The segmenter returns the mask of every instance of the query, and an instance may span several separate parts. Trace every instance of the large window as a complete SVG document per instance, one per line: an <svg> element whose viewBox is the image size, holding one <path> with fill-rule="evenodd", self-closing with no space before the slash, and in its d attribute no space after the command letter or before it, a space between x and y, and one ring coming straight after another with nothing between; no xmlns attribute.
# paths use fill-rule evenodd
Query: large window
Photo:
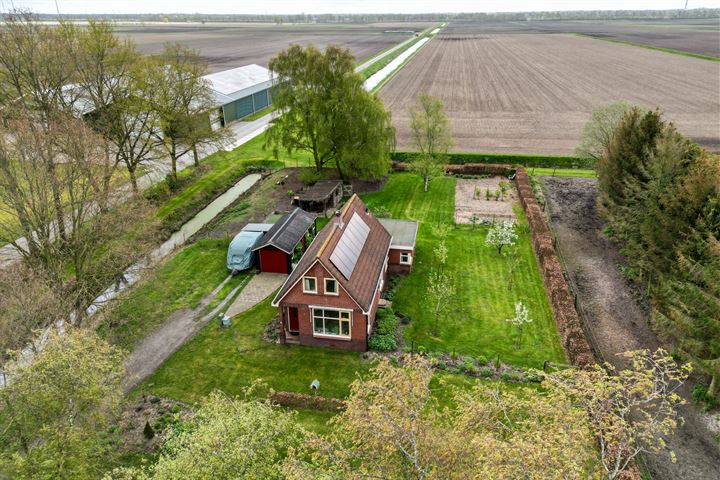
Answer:
<svg viewBox="0 0 720 480"><path fill-rule="evenodd" d="M312 308L313 320L313 330L315 335L323 335L344 337L349 338L350 334L351 312L349 311L328 309Z"/></svg>
<svg viewBox="0 0 720 480"><path fill-rule="evenodd" d="M306 293L317 293L317 281L315 277L303 277L303 292Z"/></svg>

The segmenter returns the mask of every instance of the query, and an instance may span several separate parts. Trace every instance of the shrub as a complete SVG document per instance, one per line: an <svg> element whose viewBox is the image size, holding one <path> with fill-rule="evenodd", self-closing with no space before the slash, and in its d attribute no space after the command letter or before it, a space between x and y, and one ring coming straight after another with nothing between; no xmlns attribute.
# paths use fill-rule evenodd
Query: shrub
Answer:
<svg viewBox="0 0 720 480"><path fill-rule="evenodd" d="M438 369L442 370L446 370L447 368L447 364L443 361L439 361L436 366Z"/></svg>
<svg viewBox="0 0 720 480"><path fill-rule="evenodd" d="M176 404L177 405L173 405L172 409L171 407L171 412L175 414L179 413L181 411L181 407L180 406Z"/></svg>
<svg viewBox="0 0 720 480"><path fill-rule="evenodd" d="M493 375L493 371L492 370L488 368L485 368L480 371L480 375L483 377L488 378L492 376Z"/></svg>
<svg viewBox="0 0 720 480"><path fill-rule="evenodd" d="M312 186L319 181L322 177L322 173L313 168L307 168L303 169L299 176L300 181L306 185Z"/></svg>
<svg viewBox="0 0 720 480"><path fill-rule="evenodd" d="M529 372L525 375L525 379L527 382L534 383L541 383L542 379L540 375L535 372Z"/></svg>
<svg viewBox="0 0 720 480"><path fill-rule="evenodd" d="M426 353L426 349L423 345L419 345L417 350L418 352L418 354L423 355Z"/></svg>
<svg viewBox="0 0 720 480"><path fill-rule="evenodd" d="M368 346L370 350L378 351L387 352L393 351L397 349L397 344L394 335L390 335L384 334L373 333L368 340Z"/></svg>
<svg viewBox="0 0 720 480"><path fill-rule="evenodd" d="M509 373L506 372L501 375L501 379L504 381L510 381L511 377Z"/></svg>
<svg viewBox="0 0 720 480"><path fill-rule="evenodd" d="M464 370L468 373L473 374L477 373L478 369L477 368L472 360L473 359L467 359L464 363Z"/></svg>
<svg viewBox="0 0 720 480"><path fill-rule="evenodd" d="M512 373L511 371L510 378L511 380L516 382L520 381L521 377L519 372L515 371L513 371Z"/></svg>
<svg viewBox="0 0 720 480"><path fill-rule="evenodd" d="M155 435L155 431L148 421L146 419L146 423L144 427L143 432L144 437L148 440L151 440Z"/></svg>
<svg viewBox="0 0 720 480"><path fill-rule="evenodd" d="M708 395L707 390L707 386L703 384L697 384L693 387L692 394L692 398L695 403L704 405L702 406L706 411L711 409L719 403L718 400Z"/></svg>
<svg viewBox="0 0 720 480"><path fill-rule="evenodd" d="M481 355L476 358L476 359L479 365L482 366L487 364L487 358L483 355Z"/></svg>
<svg viewBox="0 0 720 480"><path fill-rule="evenodd" d="M399 323L397 317L393 314L391 314L377 319L376 333L382 335L390 335L395 336Z"/></svg>

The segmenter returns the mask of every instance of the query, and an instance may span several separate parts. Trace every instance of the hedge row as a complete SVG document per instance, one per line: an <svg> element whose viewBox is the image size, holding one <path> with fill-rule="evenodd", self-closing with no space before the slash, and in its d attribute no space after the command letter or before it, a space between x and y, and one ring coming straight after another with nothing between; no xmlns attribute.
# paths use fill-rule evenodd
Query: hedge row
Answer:
<svg viewBox="0 0 720 480"><path fill-rule="evenodd" d="M533 155L511 154L473 153L448 153L449 163L458 165L470 163L505 163L513 165L517 164L528 167L563 168L595 168L594 163L590 160L572 156ZM390 154L391 160L406 163L412 162L418 154L417 152L397 151Z"/></svg>
<svg viewBox="0 0 720 480"><path fill-rule="evenodd" d="M460 165L451 164L446 167L446 173L452 175L497 175L508 176L514 169L508 164L471 163L469 163ZM393 171L398 171L403 172L409 170L409 164L397 161L392 161L392 167Z"/></svg>
<svg viewBox="0 0 720 480"><path fill-rule="evenodd" d="M562 266L554 246L551 234L542 210L535 198L527 173L523 168L519 168L516 173L516 183L520 200L524 208L532 233L533 245L557 325L562 344L571 362L576 365L583 366L595 363L595 358L581 325L580 319L574 305L574 300L563 274Z"/></svg>
<svg viewBox="0 0 720 480"><path fill-rule="evenodd" d="M268 398L274 403L286 407L308 409L331 412L339 412L345 409L345 402L338 399L314 395L305 394L294 392L285 392L271 391Z"/></svg>

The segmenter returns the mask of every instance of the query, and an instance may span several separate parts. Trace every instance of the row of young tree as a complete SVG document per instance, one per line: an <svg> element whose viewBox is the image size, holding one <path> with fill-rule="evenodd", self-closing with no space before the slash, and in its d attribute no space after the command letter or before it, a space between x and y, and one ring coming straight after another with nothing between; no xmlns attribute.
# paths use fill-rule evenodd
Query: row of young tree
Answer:
<svg viewBox="0 0 720 480"><path fill-rule="evenodd" d="M118 40L110 23L92 22L84 27L64 23L56 26L44 24L28 13L15 12L5 16L0 35L0 239L14 246L25 261L1 272L0 289L9 293L0 306L0 358L4 359L6 350L27 339L29 331L68 316L73 310L79 318L95 295L120 279L121 273L156 241L157 223L152 206L138 195L138 171L161 167L170 172L168 184L172 186L177 173L177 160L183 155L193 153L196 164L203 149L222 145L229 137L225 130L212 130L208 115L215 109L210 89L202 77L207 69L197 52L178 45L168 45L159 56L142 56L131 42ZM28 292L43 292L52 298L36 303ZM128 179L133 191L121 187Z"/></svg>
<svg viewBox="0 0 720 480"><path fill-rule="evenodd" d="M367 479L464 479L468 478L539 479L621 478L640 453L665 453L663 438L677 427L676 406L681 402L676 392L690 371L688 365L680 366L664 352L637 351L625 354L631 367L618 373L599 367L539 374L543 384L521 389L480 383L466 389L436 379L432 365L424 356L404 356L396 365L383 358L369 373L353 383L343 411L331 422L332 432L320 435L305 431L291 412L265 401L266 387L256 384L241 399L214 392L189 414L180 412L162 436L159 456L138 466L114 469L123 433L114 428L122 397L122 352L88 330L71 329L63 336L54 334L33 363L19 367L8 386L0 390L0 474L11 478L84 479L103 478L110 480L238 478L275 479Z"/></svg>
<svg viewBox="0 0 720 480"><path fill-rule="evenodd" d="M691 358L698 370L709 376L708 396L717 398L720 387L720 157L709 153L684 137L656 111L649 111L623 104L616 104L596 114L595 123L604 127L594 129L595 134L584 148L596 156L599 182L599 204L608 226L608 232L620 241L628 266L625 271L632 279L645 287L653 304L653 320L662 331L673 339L679 354Z"/></svg>

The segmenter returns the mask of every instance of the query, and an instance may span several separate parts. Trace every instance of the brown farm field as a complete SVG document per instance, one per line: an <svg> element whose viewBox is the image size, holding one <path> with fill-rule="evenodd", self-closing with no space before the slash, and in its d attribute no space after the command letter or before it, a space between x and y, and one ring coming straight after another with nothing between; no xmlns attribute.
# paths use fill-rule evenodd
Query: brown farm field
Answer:
<svg viewBox="0 0 720 480"><path fill-rule="evenodd" d="M411 34L403 31L421 31L434 24L428 23L384 23L352 25L338 24L329 25L315 24L303 24L291 25L223 23L217 24L154 24L120 25L116 27L116 32L120 37L132 39L143 53L159 53L166 42L177 42L199 50L204 59L208 62L210 73L253 63L267 66L272 57L292 43L303 45L313 44L321 48L333 43L348 48L359 61L410 38Z"/></svg>
<svg viewBox="0 0 720 480"><path fill-rule="evenodd" d="M610 40L626 41L658 48L666 48L696 54L720 57L720 18L706 18L704 19L688 19L604 20L553 20L518 22L459 22L453 21L443 32L455 34L522 33L577 33Z"/></svg>
<svg viewBox="0 0 720 480"><path fill-rule="evenodd" d="M594 108L619 100L663 111L682 133L715 152L720 150L720 63L568 34L492 34L486 35L445 33L430 42L380 90L380 96L391 111L398 131L398 149L410 149L408 108L419 92L427 92L442 99L451 122L455 151L469 151L503 153L572 154L579 141L582 128Z"/></svg>

